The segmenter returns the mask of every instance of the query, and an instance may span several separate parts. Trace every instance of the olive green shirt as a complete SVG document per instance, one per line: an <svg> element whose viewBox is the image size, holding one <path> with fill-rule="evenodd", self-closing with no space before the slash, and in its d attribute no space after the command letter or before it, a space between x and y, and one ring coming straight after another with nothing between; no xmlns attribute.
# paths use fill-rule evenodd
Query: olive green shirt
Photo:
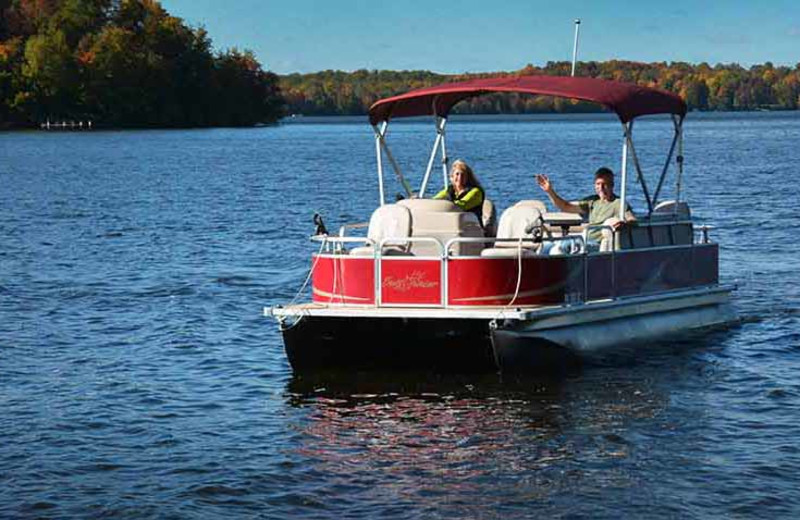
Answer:
<svg viewBox="0 0 800 520"><path fill-rule="evenodd" d="M582 212L583 216L587 218L587 221L590 226L597 225L602 225L604 221L610 218L619 216L620 200L616 195L612 201L604 201L596 195L577 201ZM589 231L588 236L591 239L600 239L602 236L602 229L594 229ZM631 211L630 205L626 203L626 211Z"/></svg>

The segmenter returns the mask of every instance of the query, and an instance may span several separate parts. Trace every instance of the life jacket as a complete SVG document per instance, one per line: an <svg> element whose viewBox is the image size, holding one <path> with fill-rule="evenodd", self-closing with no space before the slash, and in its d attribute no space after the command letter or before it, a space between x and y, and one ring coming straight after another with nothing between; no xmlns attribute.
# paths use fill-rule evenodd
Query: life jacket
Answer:
<svg viewBox="0 0 800 520"><path fill-rule="evenodd" d="M481 226L483 226L482 218L483 214L482 209L485 198L485 193L483 189L479 186L473 186L465 190L462 196L468 194L472 189L476 188L479 190L481 197L481 203L474 208L466 210L476 215L477 219ZM454 202L460 199L460 197L456 196L454 188L451 183L447 189L447 199Z"/></svg>

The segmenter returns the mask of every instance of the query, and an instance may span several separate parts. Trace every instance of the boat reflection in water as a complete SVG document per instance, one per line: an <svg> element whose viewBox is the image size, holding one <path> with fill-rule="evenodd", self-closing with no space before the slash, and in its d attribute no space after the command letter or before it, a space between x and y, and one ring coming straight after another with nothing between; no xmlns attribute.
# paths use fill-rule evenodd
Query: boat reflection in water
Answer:
<svg viewBox="0 0 800 520"><path fill-rule="evenodd" d="M486 375L482 376L380 373L294 375L287 388L287 402L299 412L294 428L301 434L296 455L314 473L324 474L327 487L349 486L348 495L357 497L358 504L386 508L387 498L396 498L398 507L408 500L418 509L438 510L445 503L471 516L482 506L522 507L521 501L544 501L553 506L563 491L581 488L588 495L610 487L630 490L640 485L638 474L658 475L659 451L667 448L677 421L692 419L695 430L698 417L672 419L669 409L672 391L680 389L693 364L703 366L696 349L715 340L713 333L701 342L669 343L651 348L649 361L631 361L635 366L619 367L620 360L561 378ZM704 402L702 389L696 389L695 402ZM641 437L641 431L653 431L653 437Z"/></svg>

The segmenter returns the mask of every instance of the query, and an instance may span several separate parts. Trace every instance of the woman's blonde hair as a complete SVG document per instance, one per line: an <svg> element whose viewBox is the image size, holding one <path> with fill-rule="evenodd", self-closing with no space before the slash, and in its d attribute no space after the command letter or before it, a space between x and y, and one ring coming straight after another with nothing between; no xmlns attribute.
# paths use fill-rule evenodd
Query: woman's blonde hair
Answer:
<svg viewBox="0 0 800 520"><path fill-rule="evenodd" d="M467 180L466 185L472 187L478 187L482 189L482 187L479 182L472 169L463 159L458 159L453 162L450 170L451 174L457 169L461 170L463 172L467 175Z"/></svg>

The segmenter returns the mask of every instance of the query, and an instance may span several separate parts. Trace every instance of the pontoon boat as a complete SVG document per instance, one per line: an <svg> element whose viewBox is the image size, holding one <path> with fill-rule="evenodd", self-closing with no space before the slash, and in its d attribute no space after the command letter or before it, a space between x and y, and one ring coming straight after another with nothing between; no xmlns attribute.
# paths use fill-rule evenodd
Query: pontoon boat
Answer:
<svg viewBox="0 0 800 520"><path fill-rule="evenodd" d="M644 349L650 341L671 334L728 323L735 317L730 303L733 286L719 283L718 245L709 238L709 227L694 223L688 203L682 199L684 101L671 93L635 85L590 78L525 76L471 80L415 90L375 102L368 114L376 139L379 205L366 225L343 225L337 234L321 233L311 237L321 248L311 259L312 301L264 310L278 320L289 361L295 371L326 369L418 369L442 371L526 371L540 369L558 359L579 358L629 343ZM587 242L588 227L578 215L550 212L541 200L519 200L503 211L495 226L491 200L484 203L484 221L448 201L425 198L436 160L440 154L445 185L448 171L445 126L452 107L463 100L491 93L518 93L559 97L599 103L617 115L622 125L623 139L620 187L621 208L625 208L631 162L647 206L635 224L605 229L603 241L595 247ZM390 119L426 115L434 118L436 137L420 188L412 192L387 144L386 131ZM638 116L667 113L675 132L655 190L651 192L642 173L633 143L633 122ZM387 203L384 185L384 160L408 191L405 200ZM675 197L661 202L659 197L669 172L674 172ZM366 236L354 235L360 226L366 228Z"/></svg>

